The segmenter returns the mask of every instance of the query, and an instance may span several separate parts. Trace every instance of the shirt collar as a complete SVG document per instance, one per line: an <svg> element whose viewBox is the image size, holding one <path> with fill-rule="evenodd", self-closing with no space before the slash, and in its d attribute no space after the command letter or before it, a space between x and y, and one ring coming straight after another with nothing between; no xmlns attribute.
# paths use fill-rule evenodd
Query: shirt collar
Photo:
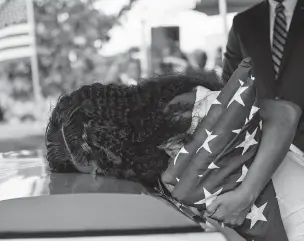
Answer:
<svg viewBox="0 0 304 241"><path fill-rule="evenodd" d="M286 14L290 14L292 15L294 11L298 0L284 0L283 3L283 4L285 8ZM278 3L276 0L269 0L269 2L271 10L272 11L274 12L276 7Z"/></svg>

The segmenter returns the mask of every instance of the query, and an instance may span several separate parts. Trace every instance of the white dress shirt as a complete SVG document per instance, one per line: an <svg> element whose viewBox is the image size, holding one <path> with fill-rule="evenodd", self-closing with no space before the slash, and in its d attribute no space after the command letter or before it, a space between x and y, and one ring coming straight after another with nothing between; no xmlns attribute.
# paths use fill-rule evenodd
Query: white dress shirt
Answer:
<svg viewBox="0 0 304 241"><path fill-rule="evenodd" d="M284 0L283 3L283 4L285 8L284 12L286 17L287 27L287 31L289 30L293 15L296 5L298 0ZM275 13L275 9L278 3L277 1L273 0L269 0L270 10L270 42L272 47L273 31L275 18L276 14Z"/></svg>

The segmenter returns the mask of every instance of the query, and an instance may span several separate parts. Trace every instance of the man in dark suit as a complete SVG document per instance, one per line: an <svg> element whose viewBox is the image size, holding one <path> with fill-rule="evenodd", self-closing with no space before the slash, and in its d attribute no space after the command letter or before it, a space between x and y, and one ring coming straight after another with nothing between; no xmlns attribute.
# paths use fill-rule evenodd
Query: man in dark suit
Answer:
<svg viewBox="0 0 304 241"><path fill-rule="evenodd" d="M292 102L299 106L303 114L304 101L304 0L266 0L249 9L236 15L233 21L233 24L229 34L226 52L224 56L223 72L222 77L225 82L227 82L242 60L246 57L251 57L253 65L253 75L255 76L259 99L280 99ZM293 154L288 153L283 163L277 171L277 169L283 160L261 160L259 169L264 174L255 174L265 177L267 175L271 176L277 181L280 179L281 184L279 188L275 186L284 224L290 240L298 240L297 237L303 235L304 230L304 211L301 215L304 205L304 195L299 191L299 187L304 181L304 115L302 114L296 133L292 147ZM273 150L283 141L279 139L276 143L267 143L267 147L264 150L266 156L276 155ZM261 107L260 114L264 124L263 114L268 112ZM283 184L282 179L287 183L294 183L288 187ZM282 132L279 128L273 132ZM263 170L268 168L268 172ZM295 223L303 223L299 225Z"/></svg>
<svg viewBox="0 0 304 241"><path fill-rule="evenodd" d="M304 0L286 0L282 1L270 0L266 0L239 14L234 18L232 27L229 34L226 52L224 57L223 76L224 81L228 81L233 72L244 57L252 57L254 68L254 73L257 80L258 93L261 98L278 98L290 101L300 106L303 111L304 103L304 67L303 63L304 59ZM304 152L304 116L302 116L294 143Z"/></svg>

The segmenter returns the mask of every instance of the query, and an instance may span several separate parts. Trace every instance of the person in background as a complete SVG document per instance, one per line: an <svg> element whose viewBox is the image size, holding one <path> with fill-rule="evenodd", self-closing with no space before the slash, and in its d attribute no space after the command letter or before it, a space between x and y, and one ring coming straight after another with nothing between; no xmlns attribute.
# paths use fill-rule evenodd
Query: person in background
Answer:
<svg viewBox="0 0 304 241"><path fill-rule="evenodd" d="M222 75L223 67L223 61L222 48L220 47L218 47L216 51L215 61L214 68L216 72L220 75Z"/></svg>
<svg viewBox="0 0 304 241"><path fill-rule="evenodd" d="M228 38L226 52L224 56L223 70L222 79L227 82L242 60L246 57L252 58L256 80L259 99L280 99L289 101L299 105L303 112L304 102L304 97L303 93L304 85L304 70L303 66L304 54L304 0L265 0L245 11L238 14L234 17L233 22ZM304 192L299 192L299 185L304 184L304 163L302 158L304 149L304 116L302 115L298 127L294 141L294 145L291 146L291 153L289 158L284 160L278 159L275 165L267 170L261 164L261 170L269 177L275 173L273 177L274 181L279 175L281 182L289 182L288 186L284 185L280 192L277 192L277 197L282 206L281 211L286 230L290 241L299 240L304 240ZM269 144L269 152L278 145L275 141ZM279 173L275 172L280 164L281 166Z"/></svg>
<svg viewBox="0 0 304 241"><path fill-rule="evenodd" d="M160 64L160 69L161 74L164 74L177 72L182 73L186 72L186 71L190 65L189 60L186 54L181 50L178 42L176 41L169 41L169 43L167 47L163 49L162 50L162 54L161 52L162 58Z"/></svg>
<svg viewBox="0 0 304 241"><path fill-rule="evenodd" d="M208 59L207 53L204 51L200 51L202 52L198 52L198 65L200 69L205 69Z"/></svg>
<svg viewBox="0 0 304 241"><path fill-rule="evenodd" d="M1 102L0 105L0 122L3 122L4 120L4 113L1 106Z"/></svg>
<svg viewBox="0 0 304 241"><path fill-rule="evenodd" d="M193 69L199 71L204 70L206 68L207 60L208 62L208 57L207 53L203 50L197 49L189 56L189 61L191 65L191 69Z"/></svg>
<svg viewBox="0 0 304 241"><path fill-rule="evenodd" d="M193 58L189 58L189 64L185 72L189 75L193 75L195 76L204 78L206 76L210 76L210 78L215 80L218 82L223 82L220 80L220 76L216 71L212 70L211 71L206 69L206 65L208 60L208 56L206 52L202 50L195 50L191 57Z"/></svg>
<svg viewBox="0 0 304 241"><path fill-rule="evenodd" d="M104 83L112 83L128 85L135 85L137 84L137 80L139 80L141 74L141 70L139 61L135 58L132 56L139 52L135 49L130 49L129 51L123 54L116 57L109 69L104 81Z"/></svg>
<svg viewBox="0 0 304 241"><path fill-rule="evenodd" d="M188 61L180 57L170 56L164 58L162 64L161 62L161 67L163 71L163 73L178 72L185 72L189 66L189 65Z"/></svg>
<svg viewBox="0 0 304 241"><path fill-rule="evenodd" d="M133 59L131 59L127 64L126 70L121 73L119 77L121 83L124 85L130 86L131 85L136 85L139 83L137 82L140 78L140 64L137 60Z"/></svg>
<svg viewBox="0 0 304 241"><path fill-rule="evenodd" d="M220 47L218 47L216 51L215 66L222 68L223 68L222 52L222 48Z"/></svg>

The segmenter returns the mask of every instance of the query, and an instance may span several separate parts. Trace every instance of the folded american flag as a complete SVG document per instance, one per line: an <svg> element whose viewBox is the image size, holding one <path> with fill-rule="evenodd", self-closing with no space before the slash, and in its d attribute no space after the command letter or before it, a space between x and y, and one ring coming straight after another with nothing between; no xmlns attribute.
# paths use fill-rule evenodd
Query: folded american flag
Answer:
<svg viewBox="0 0 304 241"><path fill-rule="evenodd" d="M259 109L255 85L255 79L252 75L252 68L250 59L244 59L227 84L212 104L207 114L202 120L195 131L192 140L184 145L180 150L169 167L163 175L162 180L174 199L178 200L178 205L187 206L190 210L194 207L202 213L212 202L217 196L234 189L239 186L244 179L258 149L261 137L262 123L259 114ZM247 240L261 240L265 241L276 240L287 240L285 231L282 222L274 188L270 181L252 207L242 226L234 229Z"/></svg>

